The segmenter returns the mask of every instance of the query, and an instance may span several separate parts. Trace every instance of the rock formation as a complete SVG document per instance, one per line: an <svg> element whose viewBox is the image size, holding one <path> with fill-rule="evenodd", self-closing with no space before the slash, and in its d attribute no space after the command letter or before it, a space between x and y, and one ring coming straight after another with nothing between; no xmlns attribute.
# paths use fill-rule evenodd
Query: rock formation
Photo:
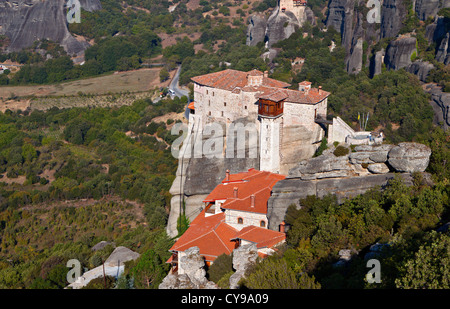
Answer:
<svg viewBox="0 0 450 309"><path fill-rule="evenodd" d="M235 274L231 275L229 281L230 285L230 289L235 289L239 287L239 281L244 277L247 270L249 266L255 264L258 257L257 249L255 244L248 244L239 247L233 250L233 267L235 270Z"/></svg>
<svg viewBox="0 0 450 309"><path fill-rule="evenodd" d="M415 143L400 143L399 145L394 147L389 151L388 156L388 163L395 171L400 172L412 173L415 172L424 172L428 165L431 153L431 149L423 144Z"/></svg>
<svg viewBox="0 0 450 309"><path fill-rule="evenodd" d="M402 26L402 22L407 15L407 9L403 0L384 0L382 4L381 11L380 39L386 38L396 37L398 34Z"/></svg>
<svg viewBox="0 0 450 309"><path fill-rule="evenodd" d="M436 56L436 60L445 64L446 66L449 62L450 64L450 47L449 43L450 39L450 32L448 32L444 38L442 40L437 50Z"/></svg>
<svg viewBox="0 0 450 309"><path fill-rule="evenodd" d="M85 50L88 45L84 42L78 41L68 32L66 15L64 7L67 1L61 0L48 0L44 1L38 0L18 0L14 1L8 0L0 0L0 34L6 35L10 40L10 44L7 49L9 51L17 51L30 46L37 40L42 39L48 39L61 44L67 52L71 55L79 53ZM79 2L84 10L90 11L101 9L101 5L99 0L84 0Z"/></svg>
<svg viewBox="0 0 450 309"><path fill-rule="evenodd" d="M269 48L274 44L279 41L287 38L302 26L306 21L314 25L315 21L314 14L309 7L302 8L299 12L300 12L298 17L292 12L288 10L282 11L280 7L280 1L278 1L277 5L273 10L269 17L262 14L255 14L250 16L248 20L249 24L247 30L247 38L246 45L253 46L261 42L265 42L267 47Z"/></svg>
<svg viewBox="0 0 450 309"><path fill-rule="evenodd" d="M424 21L429 17L432 16L436 16L440 9L450 7L450 2L446 0L415 0L415 4L414 8L419 18L420 19Z"/></svg>
<svg viewBox="0 0 450 309"><path fill-rule="evenodd" d="M406 71L415 75L419 78L420 81L425 82L426 82L428 76L430 72L434 69L435 69L435 66L429 62L419 61L415 61L409 65L405 68Z"/></svg>
<svg viewBox="0 0 450 309"><path fill-rule="evenodd" d="M387 69L398 70L406 67L412 63L412 58L413 54L418 52L416 46L417 41L415 37L407 37L401 37L395 40L391 41L389 45L386 50L386 54L384 59Z"/></svg>
<svg viewBox="0 0 450 309"><path fill-rule="evenodd" d="M185 251L186 255L181 258L181 263L184 273L180 275L177 272L176 274L170 273L164 278L162 282L159 286L159 289L216 289L217 287L214 283L210 281L206 278L205 263L204 259L199 253L199 247L192 247Z"/></svg>
<svg viewBox="0 0 450 309"><path fill-rule="evenodd" d="M431 99L430 103L434 111L434 116L433 123L436 125L440 125L446 131L450 126L450 93L446 92L443 92L441 88L431 84L427 86L426 91L431 94Z"/></svg>
<svg viewBox="0 0 450 309"><path fill-rule="evenodd" d="M337 157L333 154L333 148L328 149L320 156L300 162L297 167L291 169L287 178L278 182L272 189L272 194L268 202L268 209L269 229L278 230L279 224L283 221L288 206L293 204L300 208L299 200L310 195L322 197L328 194L335 194L339 202L346 198L350 198L363 193L374 187L385 187L389 180L399 175L407 185L412 185L412 172L424 172L428 164L431 151L427 146L415 143L400 143L398 146L386 144L375 146L361 145L355 147L353 152L343 156ZM424 173L425 177L428 178L428 174Z"/></svg>

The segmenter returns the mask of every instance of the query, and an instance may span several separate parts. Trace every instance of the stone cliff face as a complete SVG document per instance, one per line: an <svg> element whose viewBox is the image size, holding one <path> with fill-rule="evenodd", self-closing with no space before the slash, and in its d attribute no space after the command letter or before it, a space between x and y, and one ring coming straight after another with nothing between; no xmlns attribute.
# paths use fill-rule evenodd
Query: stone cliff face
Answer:
<svg viewBox="0 0 450 309"><path fill-rule="evenodd" d="M440 9L450 7L450 2L447 0L416 0L414 9L418 16L421 20L425 20L429 17L436 16Z"/></svg>
<svg viewBox="0 0 450 309"><path fill-rule="evenodd" d="M66 13L64 7L67 1L61 0L48 0L44 1L38 0L18 0L14 1L6 0L0 0L0 33L9 37L11 42L7 49L9 51L17 51L30 46L37 40L42 39L48 39L60 43L70 55L76 54L85 50L88 44L77 41L69 32L67 26ZM100 0L83 0L79 2L83 8L88 11L97 10L101 8Z"/></svg>
<svg viewBox="0 0 450 309"><path fill-rule="evenodd" d="M246 171L251 168L259 169L259 151L255 151L258 155L256 158L250 158L249 153L251 149L247 143L246 148L246 153L244 158L238 158L237 154L231 158L227 158L224 154L222 157L210 158L203 156L199 158L194 157L190 158L179 159L179 163L175 179L170 190L172 196L171 203L171 209L166 230L169 235L176 236L177 232L176 226L177 220L184 208L184 212L191 221L199 214L202 209L203 204L202 202L209 194L224 178L227 170L233 173ZM251 120L245 119L240 119L236 121L245 125ZM197 131L192 138L197 138L199 135ZM224 128L223 133L227 132ZM209 137L204 136L205 140ZM222 135L221 139L226 138Z"/></svg>
<svg viewBox="0 0 450 309"><path fill-rule="evenodd" d="M416 42L417 42L415 37L404 37L391 41L386 50L386 54L384 60L387 68L391 70L398 70L406 67L412 63L412 58L413 54L418 52L416 46Z"/></svg>
<svg viewBox="0 0 450 309"><path fill-rule="evenodd" d="M427 92L431 94L431 101L430 103L433 108L434 112L434 124L439 125L445 130L448 130L450 127L450 93L446 92L443 92L441 88L434 85L429 85L426 89Z"/></svg>
<svg viewBox="0 0 450 309"><path fill-rule="evenodd" d="M386 51L377 51L366 64L370 67L370 76L378 75L384 62L388 69L396 70L406 68L412 64L411 56L415 49L412 40L399 38L399 33L408 14L409 2L404 0L383 0L380 9L380 24L369 23L359 8L366 6L367 1L357 0L330 0L328 4L328 13L326 23L327 27L333 27L341 33L342 43L347 52L346 67L348 73L359 73L362 67L364 53L370 52L363 50L364 42L373 44L384 38L392 38ZM450 7L450 0L417 0L413 2L413 10L422 21L431 17L435 17L434 23L427 26L426 37L430 44L437 43L437 49L436 60L446 64L450 62L448 31L448 23L441 17L436 16L440 9ZM421 64L409 68L409 72L417 72L422 80L428 73L429 66Z"/></svg>
<svg viewBox="0 0 450 309"><path fill-rule="evenodd" d="M407 15L407 9L405 4L403 0L384 0L381 9L380 39L386 38L393 37L397 36L402 26L402 22Z"/></svg>

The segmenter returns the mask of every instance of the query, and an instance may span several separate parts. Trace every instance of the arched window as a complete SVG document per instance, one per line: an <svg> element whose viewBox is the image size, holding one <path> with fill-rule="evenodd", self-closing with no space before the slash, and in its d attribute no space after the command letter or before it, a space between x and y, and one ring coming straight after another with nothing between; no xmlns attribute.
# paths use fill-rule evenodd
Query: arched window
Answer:
<svg viewBox="0 0 450 309"><path fill-rule="evenodd" d="M261 220L260 223L260 227L264 227L263 228L266 226L266 222L263 220Z"/></svg>
<svg viewBox="0 0 450 309"><path fill-rule="evenodd" d="M243 224L243 218L239 217L237 220L238 225L239 224Z"/></svg>

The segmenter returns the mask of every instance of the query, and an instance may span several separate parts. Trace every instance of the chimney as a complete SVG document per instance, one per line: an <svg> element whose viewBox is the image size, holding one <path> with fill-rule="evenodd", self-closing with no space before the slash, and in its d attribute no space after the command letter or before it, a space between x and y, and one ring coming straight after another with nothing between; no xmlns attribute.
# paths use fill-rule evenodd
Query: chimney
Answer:
<svg viewBox="0 0 450 309"><path fill-rule="evenodd" d="M228 170L226 170L226 176L225 181L229 182L227 181L229 181L230 171Z"/></svg>
<svg viewBox="0 0 450 309"><path fill-rule="evenodd" d="M285 233L285 223L286 222L282 221L279 226L279 230L281 233Z"/></svg>
<svg viewBox="0 0 450 309"><path fill-rule="evenodd" d="M268 71L264 71L264 77L267 78L268 78Z"/></svg>
<svg viewBox="0 0 450 309"><path fill-rule="evenodd" d="M234 198L237 198L238 196L238 188L236 187L234 187L233 192L234 190L233 194Z"/></svg>
<svg viewBox="0 0 450 309"><path fill-rule="evenodd" d="M250 205L252 208L255 207L255 196L253 193L250 197L251 205Z"/></svg>
<svg viewBox="0 0 450 309"><path fill-rule="evenodd" d="M318 89L319 94L322 94L322 86L319 86L319 91Z"/></svg>

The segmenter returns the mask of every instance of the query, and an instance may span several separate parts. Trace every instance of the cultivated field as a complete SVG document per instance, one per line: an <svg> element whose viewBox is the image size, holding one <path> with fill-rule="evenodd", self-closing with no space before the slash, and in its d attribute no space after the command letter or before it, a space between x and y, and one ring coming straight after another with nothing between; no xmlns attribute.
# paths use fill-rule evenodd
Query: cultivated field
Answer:
<svg viewBox="0 0 450 309"><path fill-rule="evenodd" d="M160 83L159 76L161 68L157 68L145 68L133 71L117 72L107 75L56 84L46 85L18 86L4 86L0 87L0 112L9 109L14 110L19 109L23 110L29 107L40 109L44 105L49 107L56 106L60 108L64 107L79 106L86 102L86 95L90 100L89 105L96 105L96 102L103 101L105 97L109 103L113 103L109 97L114 95L114 101L118 101L122 104L128 104L116 96L122 94L127 97L131 96L135 98L134 94L140 97L147 97L153 95L153 90L168 86L172 77L176 72L176 70L170 72L171 78L163 83Z"/></svg>

